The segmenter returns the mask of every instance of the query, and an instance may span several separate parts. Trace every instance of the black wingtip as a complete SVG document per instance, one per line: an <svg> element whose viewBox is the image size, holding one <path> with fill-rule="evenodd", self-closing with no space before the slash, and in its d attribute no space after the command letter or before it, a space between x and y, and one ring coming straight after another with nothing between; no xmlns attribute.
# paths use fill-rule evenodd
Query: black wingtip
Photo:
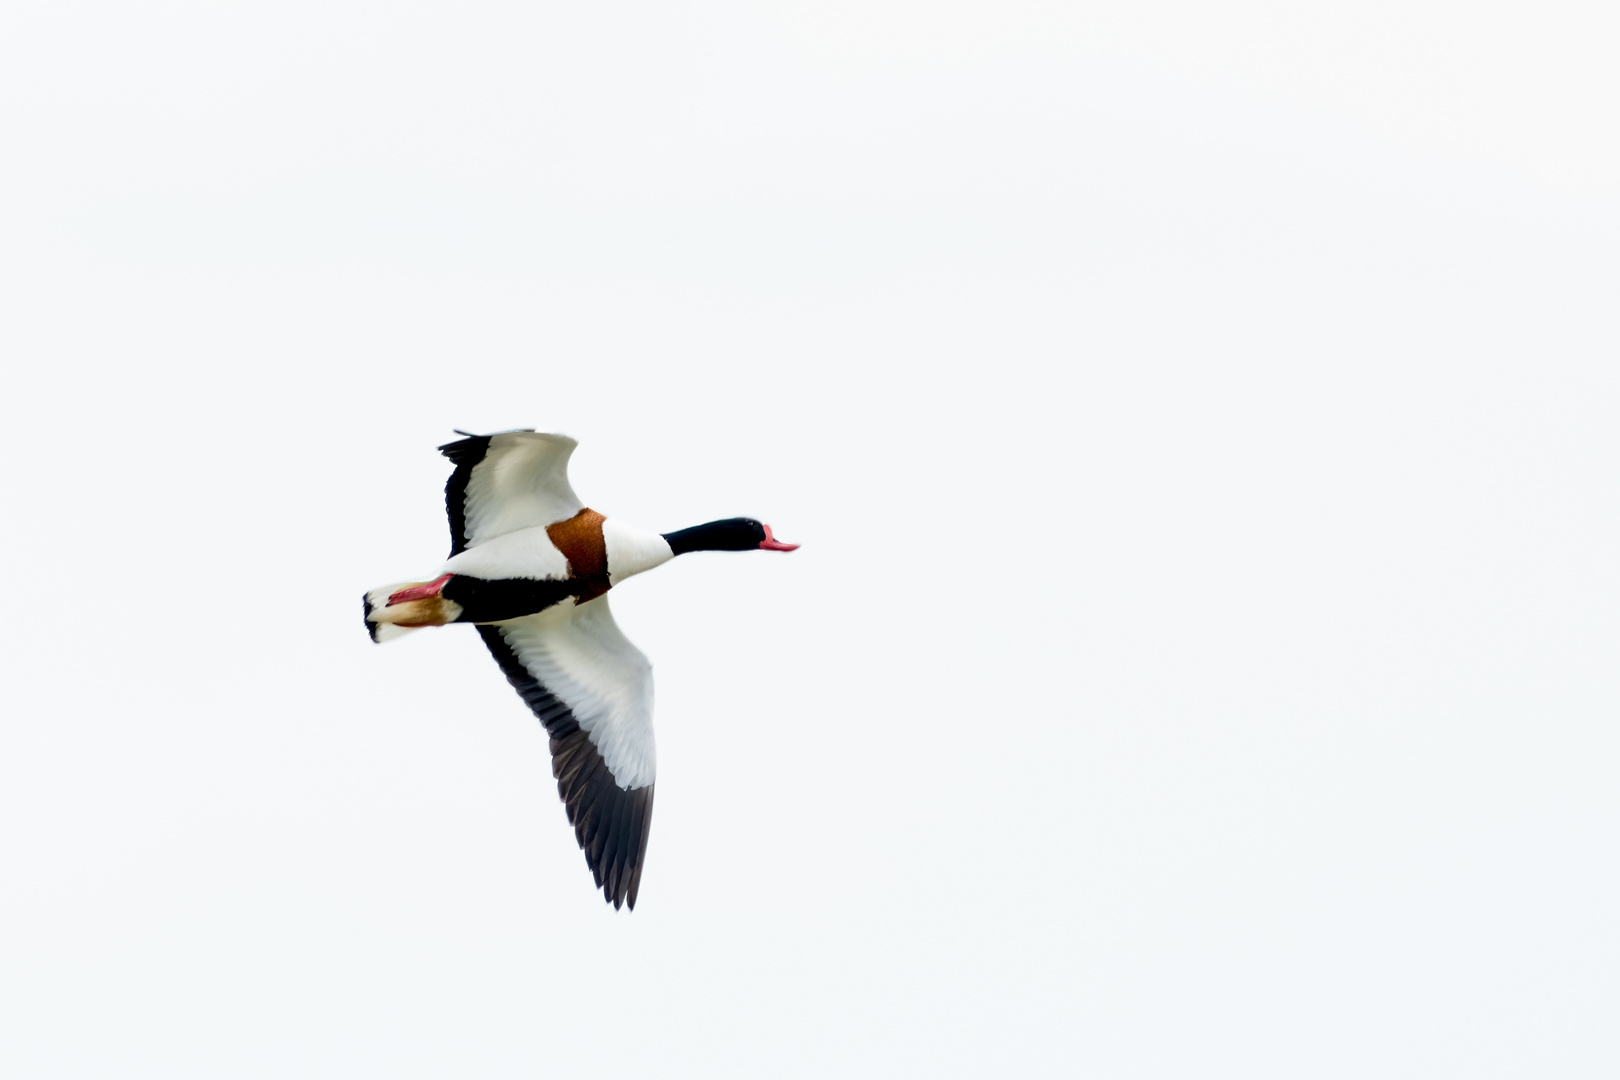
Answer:
<svg viewBox="0 0 1620 1080"><path fill-rule="evenodd" d="M631 843L631 850L634 854L634 865L630 873L627 900L630 910L634 910L638 894L647 851L655 785L650 785L639 791L635 816L635 823Z"/></svg>
<svg viewBox="0 0 1620 1080"><path fill-rule="evenodd" d="M368 633L373 643L377 643L378 639L377 635L380 624L374 622L369 619L370 612L373 610L373 606L369 598L369 594L363 594L363 613Z"/></svg>
<svg viewBox="0 0 1620 1080"><path fill-rule="evenodd" d="M437 451L457 464L469 461L475 464L484 456L492 436L470 436L438 446Z"/></svg>
<svg viewBox="0 0 1620 1080"><path fill-rule="evenodd" d="M526 433L532 433L537 429L531 428L520 428L516 429L508 429L496 432L482 434L478 434L460 429L452 429L453 433L467 438L482 439L489 439L499 435Z"/></svg>
<svg viewBox="0 0 1620 1080"><path fill-rule="evenodd" d="M438 451L456 466L447 481L445 489L447 515L452 540L450 553L452 557L466 549L468 540L466 533L466 492L473 469L484 459L491 441L492 436L471 436L439 446Z"/></svg>
<svg viewBox="0 0 1620 1080"><path fill-rule="evenodd" d="M616 910L635 909L645 861L655 785L629 789L620 788L601 753L566 705L524 668L499 626L483 625L476 627L504 675L548 732L553 775L567 817L597 889Z"/></svg>

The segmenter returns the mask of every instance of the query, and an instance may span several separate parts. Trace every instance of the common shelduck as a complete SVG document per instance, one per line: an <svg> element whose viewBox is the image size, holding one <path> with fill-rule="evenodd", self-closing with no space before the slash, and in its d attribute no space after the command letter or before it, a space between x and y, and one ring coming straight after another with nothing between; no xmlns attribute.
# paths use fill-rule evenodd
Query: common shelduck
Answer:
<svg viewBox="0 0 1620 1080"><path fill-rule="evenodd" d="M438 448L455 466L445 489L452 544L450 557L433 580L374 588L363 598L366 624L374 642L385 642L420 627L473 623L508 680L549 733L553 772L569 820L597 885L615 908L636 905L649 832L654 790L653 683L650 663L616 626L605 593L624 580L691 551L793 551L799 546L776 541L769 526L749 518L725 519L665 534L643 531L585 507L570 486L566 467L577 442L570 437L524 430L470 436Z"/></svg>

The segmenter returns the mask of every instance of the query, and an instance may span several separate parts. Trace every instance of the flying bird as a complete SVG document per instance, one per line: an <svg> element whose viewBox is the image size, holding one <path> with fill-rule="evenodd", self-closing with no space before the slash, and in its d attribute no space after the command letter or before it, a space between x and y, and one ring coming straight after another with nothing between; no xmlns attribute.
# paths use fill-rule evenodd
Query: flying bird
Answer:
<svg viewBox="0 0 1620 1080"><path fill-rule="evenodd" d="M570 486L566 467L577 442L568 436L523 430L471 436L438 447L455 467L444 489L451 536L451 555L432 581L395 584L371 590L364 597L365 621L373 641L383 643L422 627L462 623L474 625L504 674L550 736L553 775L580 848L607 902L635 907L641 880L653 803L655 766L652 666L615 624L606 593L624 580L692 551L794 551L799 545L777 542L770 527L750 518L724 519L665 534L641 530L585 507Z"/></svg>

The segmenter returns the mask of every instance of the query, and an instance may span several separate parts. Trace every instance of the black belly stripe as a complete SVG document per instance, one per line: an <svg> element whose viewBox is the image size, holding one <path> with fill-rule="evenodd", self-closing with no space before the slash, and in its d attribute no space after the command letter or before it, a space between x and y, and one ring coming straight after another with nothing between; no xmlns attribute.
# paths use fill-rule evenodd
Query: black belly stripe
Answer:
<svg viewBox="0 0 1620 1080"><path fill-rule="evenodd" d="M487 580L465 575L453 575L440 594L463 607L457 622L488 623L535 614L576 593L577 584L566 581L520 578Z"/></svg>

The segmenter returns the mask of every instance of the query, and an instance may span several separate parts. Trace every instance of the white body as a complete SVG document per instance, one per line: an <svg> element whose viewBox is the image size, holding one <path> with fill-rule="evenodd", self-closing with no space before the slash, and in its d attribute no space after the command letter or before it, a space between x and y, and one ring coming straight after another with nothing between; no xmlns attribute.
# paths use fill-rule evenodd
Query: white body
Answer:
<svg viewBox="0 0 1620 1080"><path fill-rule="evenodd" d="M489 580L505 578L565 579L569 572L567 559L552 541L545 526L532 526L495 536L452 557L443 564L439 573L464 574ZM621 523L618 519L606 518L602 525L610 581L615 585L627 578L651 569L673 558L673 551L661 535Z"/></svg>

